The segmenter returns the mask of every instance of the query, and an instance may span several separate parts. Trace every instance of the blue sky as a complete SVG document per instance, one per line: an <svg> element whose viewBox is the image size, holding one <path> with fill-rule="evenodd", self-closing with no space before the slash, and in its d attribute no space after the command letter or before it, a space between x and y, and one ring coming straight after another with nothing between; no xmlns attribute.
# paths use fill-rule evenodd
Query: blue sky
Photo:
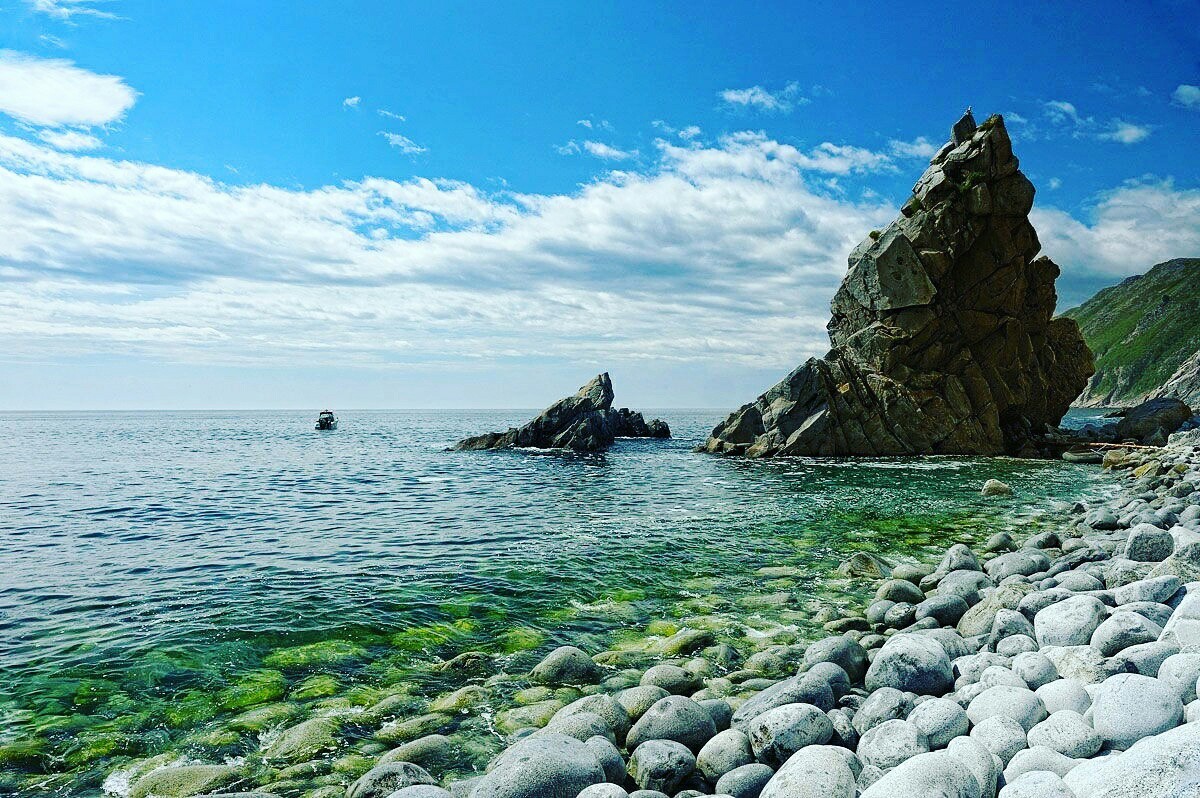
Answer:
<svg viewBox="0 0 1200 798"><path fill-rule="evenodd" d="M831 4L295 3L0 0L0 251L0 408L543 406L599 370L612 371L619 401L633 405L730 407L751 399L805 357L825 351L828 304L854 242L889 220L964 106L1005 114L1023 168L1039 189L1034 218L1045 252L1061 264L1060 307L1169 257L1200 255L1200 12L1195 2L1039 4L998 14L992 5L934 4Z"/></svg>

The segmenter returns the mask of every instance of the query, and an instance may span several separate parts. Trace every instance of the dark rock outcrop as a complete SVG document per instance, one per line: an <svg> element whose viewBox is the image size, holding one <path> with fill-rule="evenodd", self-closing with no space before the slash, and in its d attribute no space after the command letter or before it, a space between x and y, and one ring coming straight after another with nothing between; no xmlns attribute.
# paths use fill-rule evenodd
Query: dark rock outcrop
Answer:
<svg viewBox="0 0 1200 798"><path fill-rule="evenodd" d="M1019 170L1002 118L995 115L977 127L969 111L954 127L953 138L935 156L896 220L883 230L872 232L849 256L849 270L833 300L829 332L833 349L823 358L809 360L752 403L739 409L713 431L704 450L758 457L786 455L1037 454L1036 435L1059 422L1094 370L1092 357L1074 320L1053 318L1059 267L1038 253L1041 245L1028 218L1035 188Z"/></svg>
<svg viewBox="0 0 1200 798"><path fill-rule="evenodd" d="M597 451L607 448L618 437L669 438L670 430L666 423L657 419L646 422L640 412L611 408L614 394L609 374L603 373L584 385L575 395L560 400L523 426L467 438L455 443L454 450L482 450L524 447L539 448L560 448L578 451Z"/></svg>
<svg viewBox="0 0 1200 798"><path fill-rule="evenodd" d="M1180 400L1172 398L1159 398L1149 400L1126 411L1117 425L1117 436L1121 439L1135 439L1143 443L1155 442L1164 445L1168 436L1179 429L1193 417L1193 411Z"/></svg>

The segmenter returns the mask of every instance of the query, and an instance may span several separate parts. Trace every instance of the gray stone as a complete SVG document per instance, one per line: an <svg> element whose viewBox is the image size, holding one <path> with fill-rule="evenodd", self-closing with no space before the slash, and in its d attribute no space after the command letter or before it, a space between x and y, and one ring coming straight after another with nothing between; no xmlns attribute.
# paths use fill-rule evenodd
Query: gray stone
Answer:
<svg viewBox="0 0 1200 798"><path fill-rule="evenodd" d="M1126 749L1141 738L1163 732L1178 725L1182 717L1183 705L1174 689L1156 679L1136 674L1125 673L1112 676L1101 684L1094 694L1091 718L1093 727L1111 748Z"/></svg>
<svg viewBox="0 0 1200 798"><path fill-rule="evenodd" d="M1048 683L1058 679L1059 675L1054 665L1045 655L1035 652L1027 652L1015 655L1012 664L1012 672L1026 683L1030 690L1035 690Z"/></svg>
<svg viewBox="0 0 1200 798"><path fill-rule="evenodd" d="M1036 651L1039 647L1033 637L1025 634L1018 634L1006 637L998 641L995 645L996 653L1006 656L1013 657L1021 653Z"/></svg>
<svg viewBox="0 0 1200 798"><path fill-rule="evenodd" d="M604 783L606 784L600 784L592 785L583 789L579 794L577 798L629 798L629 793L617 784Z"/></svg>
<svg viewBox="0 0 1200 798"><path fill-rule="evenodd" d="M1200 678L1200 652L1175 653L1163 661L1157 673L1157 677L1160 682L1174 690L1185 705L1197 699L1197 682Z"/></svg>
<svg viewBox="0 0 1200 798"><path fill-rule="evenodd" d="M1191 797L1196 795L1197 775L1200 771L1200 724L1190 723L1152 737L1147 737L1119 755L1085 762L1072 770L1064 779L1077 798L1146 798L1161 796Z"/></svg>
<svg viewBox="0 0 1200 798"><path fill-rule="evenodd" d="M705 778L714 783L723 775L735 769L754 762L754 757L748 736L740 730L729 729L717 734L702 747L696 757L696 767Z"/></svg>
<svg viewBox="0 0 1200 798"><path fill-rule="evenodd" d="M402 788L418 785L437 785L437 781L424 769L414 764L406 762L392 762L377 765L352 783L346 792L346 798L385 798Z"/></svg>
<svg viewBox="0 0 1200 798"><path fill-rule="evenodd" d="M1060 710L1052 714L1029 731L1027 738L1030 747L1043 746L1074 759L1091 757L1100 750L1103 741L1099 734L1086 722L1082 714L1072 710Z"/></svg>
<svg viewBox="0 0 1200 798"><path fill-rule="evenodd" d="M1037 550L1023 549L1017 551L1001 555L989 561L984 567L985 571L994 581L999 582L1008 577L1017 574L1026 576L1047 570L1050 566L1050 560L1046 554Z"/></svg>
<svg viewBox="0 0 1200 798"><path fill-rule="evenodd" d="M876 601L886 600L901 603L917 604L925 599L925 595L920 588L905 580L897 579L889 579L882 583L876 591Z"/></svg>
<svg viewBox="0 0 1200 798"><path fill-rule="evenodd" d="M746 731L749 722L763 712L782 705L796 703L811 704L826 712L834 707L833 690L825 680L804 674L783 680L760 692L748 700L735 711L732 718L732 727Z"/></svg>
<svg viewBox="0 0 1200 798"><path fill-rule="evenodd" d="M776 773L768 765L756 763L739 767L727 773L718 780L715 786L716 794L733 796L731 798L761 798L765 788Z"/></svg>
<svg viewBox="0 0 1200 798"><path fill-rule="evenodd" d="M594 755L604 771L606 781L615 784L620 784L624 782L626 774L626 765L621 753L617 748L606 736L595 736L585 740L585 744Z"/></svg>
<svg viewBox="0 0 1200 798"><path fill-rule="evenodd" d="M967 709L968 716L972 723L977 725L987 719L998 716L1004 716L1016 721L1027 731L1047 716L1045 707L1035 693L1025 688L1006 686L995 686L985 690L972 700Z"/></svg>
<svg viewBox="0 0 1200 798"><path fill-rule="evenodd" d="M1188 594L1175 609L1170 619L1163 628L1161 639L1174 639L1180 646L1200 645L1200 590Z"/></svg>
<svg viewBox="0 0 1200 798"><path fill-rule="evenodd" d="M631 722L637 720L652 706L658 701L668 696L669 692L660 687L649 685L643 686L639 685L622 691L616 695L616 700L626 711Z"/></svg>
<svg viewBox="0 0 1200 798"><path fill-rule="evenodd" d="M917 705L909 714L907 720L925 735L930 749L944 748L952 738L968 734L970 723L968 717L964 709L954 701L943 698L934 698Z"/></svg>
<svg viewBox="0 0 1200 798"><path fill-rule="evenodd" d="M1066 646L1083 645L1089 643L1092 634L1107 615L1107 610L1102 602L1091 596L1077 595L1040 610L1034 618L1035 636L1040 646Z"/></svg>
<svg viewBox="0 0 1200 798"><path fill-rule="evenodd" d="M658 790L669 794L674 793L680 785L695 769L696 761L691 751L685 746L672 740L657 739L647 741L637 746L630 757L628 771L630 778L642 789Z"/></svg>
<svg viewBox="0 0 1200 798"><path fill-rule="evenodd" d="M628 712L616 699L607 694L600 693L583 697L569 704L557 712L551 722L563 718L582 713L590 713L601 718L618 744L623 744L631 723Z"/></svg>
<svg viewBox="0 0 1200 798"><path fill-rule="evenodd" d="M717 733L711 717L703 708L692 699L681 696L669 696L658 701L633 725L628 734L626 744L629 749L636 749L647 740L673 740L696 752Z"/></svg>
<svg viewBox="0 0 1200 798"><path fill-rule="evenodd" d="M999 793L999 798L1077 798L1059 775L1049 771L1029 771L1020 775L1013 781L1007 784Z"/></svg>
<svg viewBox="0 0 1200 798"><path fill-rule="evenodd" d="M808 704L788 704L768 710L757 716L751 721L747 732L755 757L762 763L777 767L783 764L793 753L806 746L825 744L833 735L833 724L819 708Z"/></svg>
<svg viewBox="0 0 1200 798"><path fill-rule="evenodd" d="M914 634L896 634L875 655L865 677L866 688L873 691L883 687L889 687L922 695L942 695L953 687L953 679L949 658L941 644L933 640Z"/></svg>
<svg viewBox="0 0 1200 798"><path fill-rule="evenodd" d="M920 796L924 798L981 798L981 789L975 776L966 768L962 762L943 750L915 756L888 772L862 793L861 798L897 798L901 796Z"/></svg>
<svg viewBox="0 0 1200 798"><path fill-rule="evenodd" d="M1047 771L1055 773L1060 776L1064 776L1079 763L1076 760L1043 746L1029 748L1017 753L1005 768L1004 773L1006 781L1014 780L1025 773L1039 771Z"/></svg>
<svg viewBox="0 0 1200 798"><path fill-rule="evenodd" d="M958 595L938 595L929 598L916 605L915 619L933 618L940 626L952 626L960 620L969 608L967 602Z"/></svg>
<svg viewBox="0 0 1200 798"><path fill-rule="evenodd" d="M576 798L585 787L605 781L605 773L592 751L585 743L568 736L551 733L543 733L522 739L502 753L493 761L490 771L477 782L470 794L471 798ZM358 798L348 794L346 798Z"/></svg>
<svg viewBox="0 0 1200 798"><path fill-rule="evenodd" d="M919 754L928 752L930 748L928 739L918 726L908 721L896 719L887 721L873 728L863 735L856 752L863 763L874 765L886 771Z"/></svg>
<svg viewBox="0 0 1200 798"><path fill-rule="evenodd" d="M853 798L856 794L856 763L852 754L835 746L818 746L806 747L793 754L767 783L759 798ZM717 791L722 792L722 785L718 782Z"/></svg>
<svg viewBox="0 0 1200 798"><path fill-rule="evenodd" d="M864 677L867 667L867 654L865 649L855 640L842 636L833 636L815 642L806 649L804 661L810 666L825 662L834 663L843 669L852 682L858 682Z"/></svg>
<svg viewBox="0 0 1200 798"><path fill-rule="evenodd" d="M911 699L903 692L894 688L884 687L872 692L855 713L853 720L853 725L858 734L862 735L875 726L887 720L906 717L913 706Z"/></svg>
<svg viewBox="0 0 1200 798"><path fill-rule="evenodd" d="M1125 558L1140 562L1160 562L1172 554L1174 547L1174 539L1168 531L1156 527L1149 524L1139 524L1130 530L1125 547Z"/></svg>
<svg viewBox="0 0 1200 798"><path fill-rule="evenodd" d="M978 741L1005 764L1018 752L1027 748L1027 738L1025 729L1020 723L1010 717L1002 715L994 715L975 724L969 736Z"/></svg>
<svg viewBox="0 0 1200 798"><path fill-rule="evenodd" d="M1042 701L1048 713L1052 714L1062 710L1071 710L1080 714L1087 712L1091 705L1091 697L1084 687L1083 683L1076 679L1059 679L1039 687L1035 692Z"/></svg>
<svg viewBox="0 0 1200 798"><path fill-rule="evenodd" d="M994 798L1002 772L1003 764L984 745L969 737L961 736L951 740L945 750L954 758L964 764L979 785L982 798Z"/></svg>
<svg viewBox="0 0 1200 798"><path fill-rule="evenodd" d="M701 680L694 674L678 666L667 664L660 664L649 668L642 677L640 682L641 686L658 686L673 694L680 695L689 694L701 688Z"/></svg>
<svg viewBox="0 0 1200 798"><path fill-rule="evenodd" d="M603 671L584 651L572 646L562 646L549 653L531 672L530 677L535 683L553 685L570 685L593 684L599 681Z"/></svg>

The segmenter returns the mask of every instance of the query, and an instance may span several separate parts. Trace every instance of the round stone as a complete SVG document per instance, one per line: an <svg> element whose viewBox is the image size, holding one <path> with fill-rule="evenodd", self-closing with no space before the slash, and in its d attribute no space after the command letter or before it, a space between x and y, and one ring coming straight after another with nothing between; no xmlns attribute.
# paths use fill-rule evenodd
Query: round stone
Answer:
<svg viewBox="0 0 1200 798"><path fill-rule="evenodd" d="M953 677L949 658L943 646L936 641L917 634L897 634L890 639L876 654L866 674L865 681L866 689L871 690L888 687L921 695L941 695L953 688Z"/></svg>
<svg viewBox="0 0 1200 798"><path fill-rule="evenodd" d="M792 754L806 746L825 744L833 735L832 721L817 707L806 704L787 704L767 711L756 717L749 725L748 735L754 755L760 762L775 767L782 765Z"/></svg>
<svg viewBox="0 0 1200 798"><path fill-rule="evenodd" d="M929 749L937 749L945 747L951 739L968 733L970 724L966 712L957 702L944 698L934 698L917 705L909 714L907 720L921 731L927 737Z"/></svg>

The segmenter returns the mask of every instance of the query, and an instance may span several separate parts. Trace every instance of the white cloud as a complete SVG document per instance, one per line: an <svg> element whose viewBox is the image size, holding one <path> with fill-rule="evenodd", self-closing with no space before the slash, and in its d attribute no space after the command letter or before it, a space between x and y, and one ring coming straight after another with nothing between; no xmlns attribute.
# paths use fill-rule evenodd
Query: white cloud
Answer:
<svg viewBox="0 0 1200 798"><path fill-rule="evenodd" d="M1172 98L1175 103L1183 107L1200 109L1200 86L1187 84L1180 84L1172 94Z"/></svg>
<svg viewBox="0 0 1200 798"><path fill-rule="evenodd" d="M382 116L388 118L401 122L407 121L405 116L386 109L378 109L377 113Z"/></svg>
<svg viewBox="0 0 1200 798"><path fill-rule="evenodd" d="M426 152L427 148L423 147L404 135L392 132L384 131L380 131L379 135L383 136L390 146L397 149L406 154L418 154Z"/></svg>
<svg viewBox="0 0 1200 798"><path fill-rule="evenodd" d="M1060 100L1053 100L1043 103L1044 111L1051 121L1060 125L1078 125L1092 120L1082 118L1073 103Z"/></svg>
<svg viewBox="0 0 1200 798"><path fill-rule="evenodd" d="M1055 127L1066 131L1076 138L1092 138L1103 141L1113 141L1125 144L1133 144L1145 140L1152 131L1151 127L1117 118L1103 124L1098 123L1094 117L1082 115L1072 103L1060 100L1053 100L1042 104L1046 119ZM1027 132L1036 137L1039 132L1031 129Z"/></svg>
<svg viewBox="0 0 1200 798"><path fill-rule="evenodd" d="M343 99L342 104L344 108L356 108L360 105L362 97L358 96L352 96Z"/></svg>
<svg viewBox="0 0 1200 798"><path fill-rule="evenodd" d="M63 59L45 59L8 50L0 50L0 111L25 123L40 126L74 125L79 126L103 125L120 120L135 103L138 94L119 77L94 73Z"/></svg>
<svg viewBox="0 0 1200 798"><path fill-rule="evenodd" d="M637 156L637 151L628 151L620 149L604 143L589 140L583 142L582 146L585 151L596 157L607 160L626 160Z"/></svg>
<svg viewBox="0 0 1200 798"><path fill-rule="evenodd" d="M116 19L118 16L95 6L104 4L107 0L26 0L27 5L34 11L60 20L69 21L76 16L88 16L97 18Z"/></svg>
<svg viewBox="0 0 1200 798"><path fill-rule="evenodd" d="M1124 144L1133 144L1144 140L1150 135L1151 127L1144 125L1139 125L1115 118L1109 124L1108 129L1097 135L1099 139L1114 141Z"/></svg>
<svg viewBox="0 0 1200 798"><path fill-rule="evenodd" d="M937 152L939 145L935 144L923 136L909 142L893 139L889 141L889 152L894 156L900 158L919 158L930 159Z"/></svg>
<svg viewBox="0 0 1200 798"><path fill-rule="evenodd" d="M1047 181L1047 185L1050 190L1056 190L1060 188L1062 184L1062 180L1056 177L1052 177Z"/></svg>
<svg viewBox="0 0 1200 798"><path fill-rule="evenodd" d="M679 137L685 140L691 140L699 137L702 135L702 131L700 127L695 125L689 125L678 131Z"/></svg>
<svg viewBox="0 0 1200 798"><path fill-rule="evenodd" d="M0 240L0 344L34 357L121 350L182 362L359 364L382 368L407 360L455 364L535 353L570 361L708 361L788 368L800 358L825 350L828 303L854 243L894 214L894 208L833 198L805 182L811 156L757 134L729 137L713 147L661 145L651 172L616 172L567 195L488 194L462 182L370 179L304 191L261 185L234 187L197 174L126 161L61 153L15 138L0 136L0 216L12 232Z"/></svg>
<svg viewBox="0 0 1200 798"><path fill-rule="evenodd" d="M101 140L91 134L76 130L44 129L38 132L39 138L59 150L74 151L94 150L102 146Z"/></svg>
<svg viewBox="0 0 1200 798"><path fill-rule="evenodd" d="M1149 179L1131 183L1101 195L1090 215L1091 223L1079 221L1066 212L1052 207L1045 208L1035 207L1032 218L1045 252L1064 267L1078 273L1115 278L1143 272L1150 265L1176 257L1192 256L1200 252L1200 189L1176 189L1170 180Z"/></svg>
<svg viewBox="0 0 1200 798"><path fill-rule="evenodd" d="M52 47L58 49L66 49L67 45L64 40L56 36L49 34L40 34L38 37L39 42L48 47Z"/></svg>
<svg viewBox="0 0 1200 798"><path fill-rule="evenodd" d="M804 105L810 101L806 98L799 95L799 85L792 81L779 91L772 92L758 85L740 89L727 89L719 92L719 96L725 104L732 106L749 107L764 111L785 113L791 111L796 104Z"/></svg>

